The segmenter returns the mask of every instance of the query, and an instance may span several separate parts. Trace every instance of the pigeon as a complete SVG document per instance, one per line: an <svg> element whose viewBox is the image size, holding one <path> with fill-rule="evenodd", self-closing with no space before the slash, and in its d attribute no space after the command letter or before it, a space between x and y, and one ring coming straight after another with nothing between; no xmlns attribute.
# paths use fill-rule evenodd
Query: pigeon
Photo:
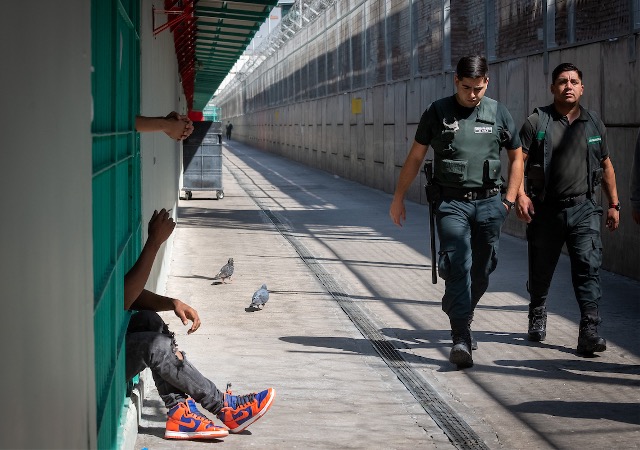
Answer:
<svg viewBox="0 0 640 450"><path fill-rule="evenodd" d="M231 277L234 271L234 262L233 258L229 258L227 264L224 265L214 277L213 279L216 280L222 280L223 283L225 283L225 279L229 278L231 281Z"/></svg>
<svg viewBox="0 0 640 450"><path fill-rule="evenodd" d="M269 299L269 292L267 288L266 284L262 284L261 288L256 291L253 295L251 304L250 304L249 308L258 309L262 309L266 303Z"/></svg>

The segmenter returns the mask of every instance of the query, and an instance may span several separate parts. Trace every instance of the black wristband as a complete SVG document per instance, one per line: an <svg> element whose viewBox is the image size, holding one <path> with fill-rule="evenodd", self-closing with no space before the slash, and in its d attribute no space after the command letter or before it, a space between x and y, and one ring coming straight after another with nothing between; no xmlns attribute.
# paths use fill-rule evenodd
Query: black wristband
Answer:
<svg viewBox="0 0 640 450"><path fill-rule="evenodd" d="M609 205L610 210L612 208L618 210L616 211L620 211L620 203L618 202L617 204L611 203Z"/></svg>
<svg viewBox="0 0 640 450"><path fill-rule="evenodd" d="M515 207L515 202L511 202L505 198L501 201L507 206L509 211Z"/></svg>

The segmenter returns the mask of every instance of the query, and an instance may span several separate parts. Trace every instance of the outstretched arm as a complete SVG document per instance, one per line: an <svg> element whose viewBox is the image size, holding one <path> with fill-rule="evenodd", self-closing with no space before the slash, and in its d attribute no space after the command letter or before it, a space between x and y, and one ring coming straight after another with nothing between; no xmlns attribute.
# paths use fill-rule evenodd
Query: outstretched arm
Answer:
<svg viewBox="0 0 640 450"><path fill-rule="evenodd" d="M186 327L189 321L193 322L187 333L190 334L194 332L200 327L201 323L199 316L196 310L183 302L179 300L157 294L147 290L144 288L140 294L131 306L131 309L138 310L167 311L173 311Z"/></svg>
<svg viewBox="0 0 640 450"><path fill-rule="evenodd" d="M124 309L132 309L132 305L143 291L148 279L153 263L161 245L166 241L173 231L176 224L166 210L162 209L159 213L155 210L149 224L147 240L137 261L125 276L124 281Z"/></svg>
<svg viewBox="0 0 640 450"><path fill-rule="evenodd" d="M406 220L406 212L404 204L404 199L411 184L416 177L423 161L427 153L429 147L414 141L400 173L389 213L392 220L397 226L402 226L402 222Z"/></svg>
<svg viewBox="0 0 640 450"><path fill-rule="evenodd" d="M181 115L174 111L169 114L165 117L156 117L136 116L135 123L135 127L138 132L149 132L162 131L171 138L179 141L188 137L193 131L193 123L187 116Z"/></svg>

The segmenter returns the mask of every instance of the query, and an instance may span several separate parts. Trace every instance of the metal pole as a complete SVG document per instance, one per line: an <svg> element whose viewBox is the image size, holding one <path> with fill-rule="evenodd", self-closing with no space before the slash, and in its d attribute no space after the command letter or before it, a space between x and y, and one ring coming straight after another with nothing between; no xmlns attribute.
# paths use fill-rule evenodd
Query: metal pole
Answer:
<svg viewBox="0 0 640 450"><path fill-rule="evenodd" d="M567 43L571 44L575 43L576 39L575 31L576 15L576 9L575 0L568 0L567 11L568 9L567 26Z"/></svg>
<svg viewBox="0 0 640 450"><path fill-rule="evenodd" d="M443 0L442 4L443 8L443 45L442 49L443 53L443 71L447 71L451 69L451 23L450 12L451 14L450 0Z"/></svg>
<svg viewBox="0 0 640 450"><path fill-rule="evenodd" d="M496 59L496 23L495 4L495 0L485 0L485 18L486 16L485 24L486 28L485 33L485 45L487 58L490 62Z"/></svg>

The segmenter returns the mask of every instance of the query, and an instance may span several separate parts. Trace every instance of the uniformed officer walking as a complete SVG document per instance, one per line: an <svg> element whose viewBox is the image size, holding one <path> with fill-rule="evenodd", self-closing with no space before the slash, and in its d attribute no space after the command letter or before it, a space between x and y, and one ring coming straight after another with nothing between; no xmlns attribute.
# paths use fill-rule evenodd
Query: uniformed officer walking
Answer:
<svg viewBox="0 0 640 450"><path fill-rule="evenodd" d="M619 206L614 170L609 155L604 124L595 114L579 105L583 93L582 72L572 63L562 63L552 71L551 92L553 96L553 104L536 109L527 119L520 132L526 164L526 185L519 190L517 202L517 215L528 223L527 230L529 261L528 291L530 295L528 337L531 342L545 340L547 315L546 304L550 284L563 244L566 244L570 258L573 287L581 314L577 350L579 354L588 355L606 350L606 340L597 334L597 326L601 321L598 311L601 294L599 270L602 259L602 246L600 232L603 209L596 202L595 188L601 184L609 201L606 214L606 225L612 231L618 228L619 220Z"/></svg>
<svg viewBox="0 0 640 450"><path fill-rule="evenodd" d="M487 61L483 56L463 57L457 65L454 77L456 93L432 103L422 116L411 148L401 171L390 210L390 215L395 224L401 226L406 217L404 196L417 174L430 146L434 149L434 168L433 181L438 197L435 203L436 224L440 243L438 262L439 274L445 281L445 291L442 301L442 308L449 318L453 343L449 360L459 368L472 367L472 340L470 327L476 305L488 287L489 277L496 267L499 238L502 225L514 203L523 177L523 160L520 141L513 119L505 106L494 100L484 96L489 82ZM501 177L500 148L505 146L509 160L508 183L504 200L500 195Z"/></svg>

